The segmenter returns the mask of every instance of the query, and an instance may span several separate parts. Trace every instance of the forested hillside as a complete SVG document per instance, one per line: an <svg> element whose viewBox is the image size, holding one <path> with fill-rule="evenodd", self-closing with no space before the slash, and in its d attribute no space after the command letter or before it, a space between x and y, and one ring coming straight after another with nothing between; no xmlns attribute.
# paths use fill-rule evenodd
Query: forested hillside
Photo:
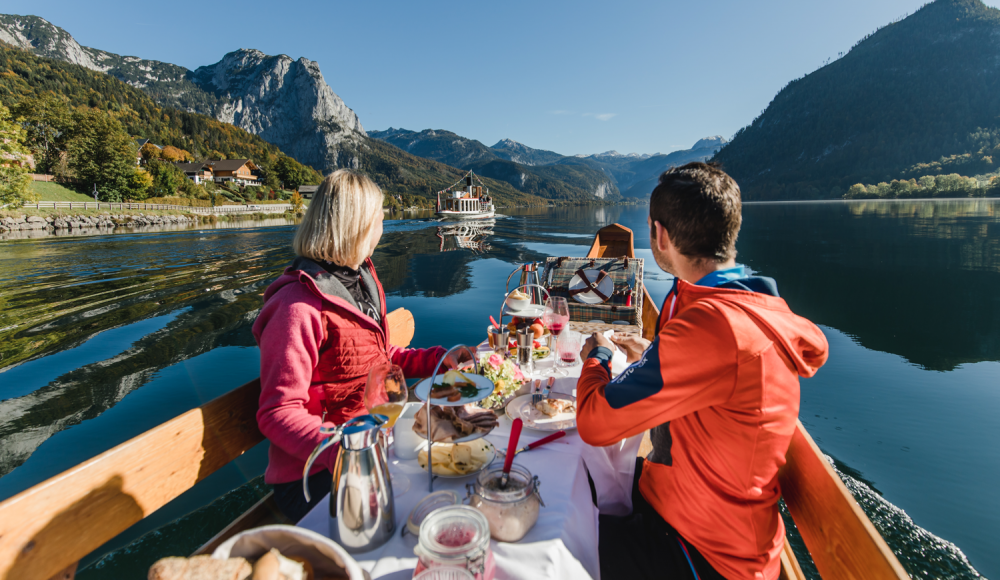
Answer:
<svg viewBox="0 0 1000 580"><path fill-rule="evenodd" d="M499 150L488 147L476 140L466 138L449 131L439 130L426 130L419 132L391 128L385 131L369 131L369 136L381 140L415 155L464 169L471 169L480 175L504 182L523 193L554 200L573 201L585 201L597 199L618 199L619 194L613 180L599 170L587 166L565 167L549 165L533 165L512 161L512 158L534 161L538 158L549 160L558 160L562 158L559 154L531 149L512 141L501 141Z"/></svg>
<svg viewBox="0 0 1000 580"><path fill-rule="evenodd" d="M46 95L56 95L72 107L83 107L106 112L115 117L130 135L151 140L161 146L169 146L190 152L196 159L221 158L251 158L267 171L277 169L276 164L287 157L274 145L237 127L206 116L158 105L148 94L113 77L65 62L36 56L28 52L0 44L0 102L9 105ZM375 139L365 139L355 152L360 162L360 169L369 173L387 193L423 197L424 201L412 199L406 201L426 205L436 191L454 183L465 173L453 167L414 156ZM485 180L500 204L541 205L545 201L519 191L501 181ZM319 182L320 174L312 168L302 167L309 177L304 182Z"/></svg>
<svg viewBox="0 0 1000 580"><path fill-rule="evenodd" d="M1000 77L997 59L1000 48L1000 11L977 0L936 0L905 19L889 24L860 41L843 57L802 78L794 80L784 87L761 115L741 131L715 157L739 182L746 199L800 199L841 197L854 183L873 184L930 175L960 172L967 176L995 173L1000 159Z"/></svg>

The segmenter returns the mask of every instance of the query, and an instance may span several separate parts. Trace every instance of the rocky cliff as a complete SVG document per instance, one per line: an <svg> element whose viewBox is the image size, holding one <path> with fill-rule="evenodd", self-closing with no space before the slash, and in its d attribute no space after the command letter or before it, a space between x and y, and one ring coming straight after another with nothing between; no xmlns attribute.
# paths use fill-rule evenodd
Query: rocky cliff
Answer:
<svg viewBox="0 0 1000 580"><path fill-rule="evenodd" d="M211 116L260 136L300 161L323 171L360 165L357 153L366 136L358 117L326 83L317 63L303 58L295 60L285 55L269 56L255 50L242 49L225 55L220 62L192 71L177 65L116 54L80 45L68 32L37 16L0 15L0 40L44 57L65 61L109 74L148 93L161 104Z"/></svg>

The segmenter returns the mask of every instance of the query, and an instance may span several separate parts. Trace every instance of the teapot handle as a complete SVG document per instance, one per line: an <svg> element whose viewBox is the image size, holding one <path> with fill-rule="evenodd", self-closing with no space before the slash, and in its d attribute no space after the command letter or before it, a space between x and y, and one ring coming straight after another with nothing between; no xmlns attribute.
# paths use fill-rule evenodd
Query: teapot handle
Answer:
<svg viewBox="0 0 1000 580"><path fill-rule="evenodd" d="M321 453L331 446L340 442L342 430L342 426L336 426L332 428L324 427L320 427L320 433L331 435L321 442L312 452L307 460L303 470L303 488L304 496L307 502L311 501L308 484L309 471L315 461Z"/></svg>

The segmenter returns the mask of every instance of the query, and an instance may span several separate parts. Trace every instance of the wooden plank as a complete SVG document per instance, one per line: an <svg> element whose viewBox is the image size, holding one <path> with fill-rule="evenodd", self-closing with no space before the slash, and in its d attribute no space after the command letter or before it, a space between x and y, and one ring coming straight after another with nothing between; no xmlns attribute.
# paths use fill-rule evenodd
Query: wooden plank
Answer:
<svg viewBox="0 0 1000 580"><path fill-rule="evenodd" d="M14 580L47 580L138 521L152 513L215 471L263 440L255 419L260 391L260 380L255 380L200 407L187 412L79 465L0 503L0 578Z"/></svg>
<svg viewBox="0 0 1000 580"><path fill-rule="evenodd" d="M780 557L781 567L779 574L779 580L807 580L792 549L790 543L786 537L782 552Z"/></svg>
<svg viewBox="0 0 1000 580"><path fill-rule="evenodd" d="M787 462L778 475L783 497L819 572L824 580L907 580L909 576L801 424L798 421L786 456Z"/></svg>
<svg viewBox="0 0 1000 580"><path fill-rule="evenodd" d="M411 312L403 308L399 308L387 314L386 319L386 326L388 330L389 344L402 348L409 346L415 333L415 325L414 318Z"/></svg>

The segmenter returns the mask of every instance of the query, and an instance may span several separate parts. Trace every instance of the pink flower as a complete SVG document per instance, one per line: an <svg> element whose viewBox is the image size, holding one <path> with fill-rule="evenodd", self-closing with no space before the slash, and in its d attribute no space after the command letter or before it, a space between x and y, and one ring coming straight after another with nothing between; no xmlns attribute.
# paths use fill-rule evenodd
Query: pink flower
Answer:
<svg viewBox="0 0 1000 580"><path fill-rule="evenodd" d="M524 376L520 368L519 367L515 367L515 371L514 376L515 380L519 381L523 381L524 380Z"/></svg>
<svg viewBox="0 0 1000 580"><path fill-rule="evenodd" d="M503 360L498 354L494 353L489 357L488 362L494 369L499 369L503 362Z"/></svg>

